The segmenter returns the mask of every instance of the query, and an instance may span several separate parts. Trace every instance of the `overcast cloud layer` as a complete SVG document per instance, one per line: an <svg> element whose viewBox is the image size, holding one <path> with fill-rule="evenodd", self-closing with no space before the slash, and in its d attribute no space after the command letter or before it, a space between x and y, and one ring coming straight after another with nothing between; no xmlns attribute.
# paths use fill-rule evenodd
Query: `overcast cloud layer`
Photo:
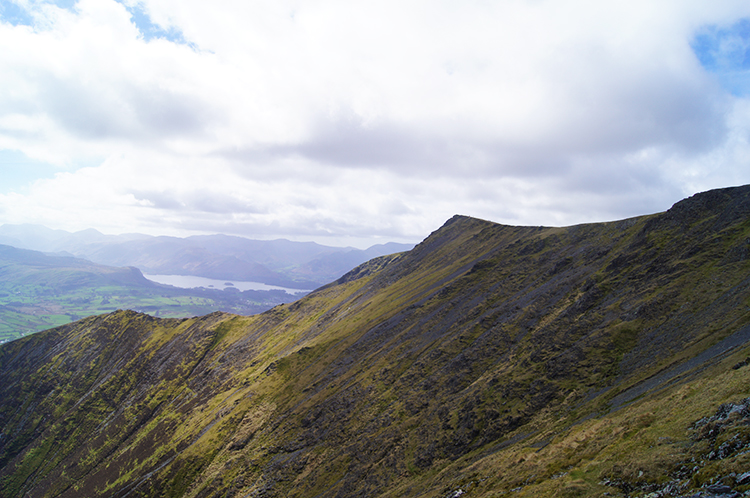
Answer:
<svg viewBox="0 0 750 498"><path fill-rule="evenodd" d="M560 225L616 219L664 210L681 198L712 188L750 183L750 3L744 1L529 1L395 2L296 1L98 0L60 1L0 0L0 223L34 223L71 230L93 227L109 233L142 232L155 234L230 233L259 238L282 237L365 246L386 240L419 241L456 212L510 224Z"/></svg>

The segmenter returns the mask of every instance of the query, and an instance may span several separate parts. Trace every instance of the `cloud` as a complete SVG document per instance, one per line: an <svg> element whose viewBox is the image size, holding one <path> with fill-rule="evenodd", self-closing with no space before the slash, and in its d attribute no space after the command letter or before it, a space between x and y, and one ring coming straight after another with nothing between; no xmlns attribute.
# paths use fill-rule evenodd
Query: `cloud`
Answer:
<svg viewBox="0 0 750 498"><path fill-rule="evenodd" d="M249 200L236 197L224 192L214 192L202 189L190 192L150 191L143 191L133 190L131 193L134 199L146 206L161 210L183 212L197 214L197 213L227 215L239 212L247 214L258 214L266 211L256 208Z"/></svg>
<svg viewBox="0 0 750 498"><path fill-rule="evenodd" d="M249 235L420 239L456 212L518 224L565 224L616 218L662 209L695 190L750 182L747 170L749 121L742 55L750 9L745 2L589 2L585 1L433 2L232 2L209 3L190 0L79 0L66 9L44 1L16 2L0 13L0 46L13 48L0 52L0 149L51 165L38 180L0 196L1 222L32 221L65 228L93 226L114 231L184 234L199 231L224 231Z"/></svg>

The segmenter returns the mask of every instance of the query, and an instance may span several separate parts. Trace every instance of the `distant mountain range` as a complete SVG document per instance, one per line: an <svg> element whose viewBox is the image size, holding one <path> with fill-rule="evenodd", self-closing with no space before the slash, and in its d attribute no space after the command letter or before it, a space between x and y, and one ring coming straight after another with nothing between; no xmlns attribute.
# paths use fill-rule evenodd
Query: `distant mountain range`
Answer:
<svg viewBox="0 0 750 498"><path fill-rule="evenodd" d="M156 497L484 498L591 497L737 497L750 495L750 186L704 192L679 202L666 212L613 222L564 227L514 227L456 215L409 252L375 258L300 299L250 317L217 312L187 319L163 319L127 310L96 316L0 345L0 496L5 498Z"/></svg>
<svg viewBox="0 0 750 498"><path fill-rule="evenodd" d="M283 239L265 241L225 235L192 236L185 238L136 234L106 235L94 229L72 232L51 229L38 225L5 225L0 226L0 244L50 253L65 254L87 259L98 264L118 267L133 266L148 274L189 275L217 279L249 281L290 288L311 290L336 279L354 267L374 257L410 250L413 245L393 243L375 245L365 250L326 246L311 242L296 242Z"/></svg>

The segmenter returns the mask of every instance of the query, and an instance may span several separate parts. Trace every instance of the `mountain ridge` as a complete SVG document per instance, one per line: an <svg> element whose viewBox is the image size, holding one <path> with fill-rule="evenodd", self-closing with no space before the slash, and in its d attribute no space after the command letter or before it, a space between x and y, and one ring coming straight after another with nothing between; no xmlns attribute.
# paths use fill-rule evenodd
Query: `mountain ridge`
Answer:
<svg viewBox="0 0 750 498"><path fill-rule="evenodd" d="M216 279L249 281L297 289L310 290L337 278L353 267L379 255L407 250L412 245L392 243L374 245L364 250L347 247L324 246L313 242L295 242L284 239L268 240L256 240L230 235L205 235L182 238L166 236L155 237L141 234L106 235L92 228L72 233L61 230L54 230L38 225L1 225L0 230L0 243L22 248L51 253L62 253L110 266L134 266L148 274L190 275Z"/></svg>
<svg viewBox="0 0 750 498"><path fill-rule="evenodd" d="M126 311L99 316L0 346L0 491L9 496L499 496L621 496L670 490L683 494L721 484L742 492L750 487L740 479L750 441L740 422L728 422L719 407L731 402L743 421L750 370L741 365L750 352L744 332L750 323L750 185L698 194L661 213L612 222L564 227L514 227L456 215L407 253L373 259L298 301L249 317L219 313L183 320L161 320ZM695 431L701 416L713 420L714 436ZM125 338L117 357L101 353L119 337ZM658 376L681 368L685 370L651 386Z"/></svg>

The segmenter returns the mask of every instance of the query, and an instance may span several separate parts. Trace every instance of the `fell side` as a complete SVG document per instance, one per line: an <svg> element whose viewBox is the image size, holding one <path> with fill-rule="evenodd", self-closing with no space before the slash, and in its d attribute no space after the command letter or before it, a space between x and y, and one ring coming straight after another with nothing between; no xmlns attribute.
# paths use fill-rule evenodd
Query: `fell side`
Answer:
<svg viewBox="0 0 750 498"><path fill-rule="evenodd" d="M750 323L750 186L706 192L680 202L664 213L615 222L562 228L510 227L457 215L408 253L375 259L297 302L249 318L220 313L187 320L161 320L126 311L95 317L0 346L0 495L5 496L438 496L558 495L637 494L675 483L683 492L739 470L746 458L740 449L712 461L706 455L725 440L694 437L696 420L715 415L719 404L748 397L748 368L736 367L750 352L742 332ZM728 426L725 435L745 445L742 425Z"/></svg>

